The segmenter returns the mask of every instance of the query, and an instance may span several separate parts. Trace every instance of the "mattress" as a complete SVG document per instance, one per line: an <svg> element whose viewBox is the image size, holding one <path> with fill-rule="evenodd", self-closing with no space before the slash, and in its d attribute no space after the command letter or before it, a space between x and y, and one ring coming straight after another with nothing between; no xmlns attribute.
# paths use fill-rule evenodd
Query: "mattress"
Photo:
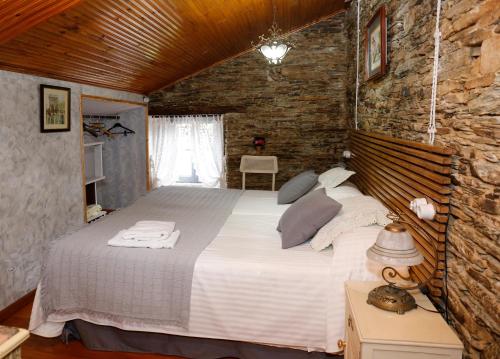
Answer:
<svg viewBox="0 0 500 359"><path fill-rule="evenodd" d="M198 257L219 233L243 191L229 190L167 186L148 193L129 206L77 231L52 242L44 258L41 285L41 301L44 313L60 320L68 320L85 315L93 320L98 320L102 317L111 324L118 325L135 321L142 324L147 323L164 326L174 326L187 329L189 324L193 272ZM174 248L166 250L154 250L147 248L128 248L108 246L107 242L119 232L141 220L174 221L176 230L180 230L180 237Z"/></svg>
<svg viewBox="0 0 500 359"><path fill-rule="evenodd" d="M308 243L285 250L281 249L281 240L276 228L280 216L288 206L276 205L276 192L260 191L245 191L238 201L232 213L214 240L199 256L194 269L191 296L191 311L188 331L175 328L149 326L124 322L121 329L240 341L296 348L311 351L337 352L337 340L344 337L344 281L349 280L372 280L378 278L367 264L365 251L374 241L380 230L379 226L363 227L337 241L335 250L329 249L318 253L313 250ZM64 324L49 316L46 322L42 320L37 292L29 329L36 334L49 337L59 335ZM97 322L91 318L79 317L96 324L110 325L104 321Z"/></svg>
<svg viewBox="0 0 500 359"><path fill-rule="evenodd" d="M257 190L246 190L240 198L233 209L233 214L240 215L263 215L275 217L280 217L290 205L286 204L282 205L277 205L277 192Z"/></svg>

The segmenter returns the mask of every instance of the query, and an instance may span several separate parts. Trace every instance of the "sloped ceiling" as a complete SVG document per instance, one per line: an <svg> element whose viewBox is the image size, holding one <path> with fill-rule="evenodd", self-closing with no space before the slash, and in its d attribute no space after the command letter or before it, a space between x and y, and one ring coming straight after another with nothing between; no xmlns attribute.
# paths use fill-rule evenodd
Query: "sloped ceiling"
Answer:
<svg viewBox="0 0 500 359"><path fill-rule="evenodd" d="M260 34L265 33L272 23L272 0L111 0L8 0L8 6L0 10L0 52L0 69L27 73L111 88L141 93L147 93L173 83L212 65L237 55L249 49L252 41L256 42ZM343 10L346 5L345 0L275 0L278 26L285 32L291 31Z"/></svg>
<svg viewBox="0 0 500 359"><path fill-rule="evenodd" d="M0 45L55 15L67 10L82 0L0 0Z"/></svg>

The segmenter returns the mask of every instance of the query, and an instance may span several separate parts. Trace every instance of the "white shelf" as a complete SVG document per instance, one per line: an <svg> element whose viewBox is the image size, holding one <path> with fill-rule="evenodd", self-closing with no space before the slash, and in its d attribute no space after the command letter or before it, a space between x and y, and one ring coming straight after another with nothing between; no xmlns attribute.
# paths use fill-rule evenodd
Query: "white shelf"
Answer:
<svg viewBox="0 0 500 359"><path fill-rule="evenodd" d="M101 177L94 177L88 178L86 179L86 183L85 183L86 185L100 181L105 179L107 177L103 176L99 176Z"/></svg>
<svg viewBox="0 0 500 359"><path fill-rule="evenodd" d="M87 194L86 203L87 207L88 205L97 203L97 188L96 183L105 179L103 171L103 162L102 151L104 142L92 142L88 143L84 143L85 174L85 183ZM96 219L97 217L87 218L88 223L89 222Z"/></svg>
<svg viewBox="0 0 500 359"><path fill-rule="evenodd" d="M84 143L85 161L85 183L87 184L96 182L100 180L104 179L103 166L102 152L103 146L103 142L94 142L90 143Z"/></svg>
<svg viewBox="0 0 500 359"><path fill-rule="evenodd" d="M93 142L89 143L84 143L84 147L88 147L93 146L102 145L105 143L103 142Z"/></svg>

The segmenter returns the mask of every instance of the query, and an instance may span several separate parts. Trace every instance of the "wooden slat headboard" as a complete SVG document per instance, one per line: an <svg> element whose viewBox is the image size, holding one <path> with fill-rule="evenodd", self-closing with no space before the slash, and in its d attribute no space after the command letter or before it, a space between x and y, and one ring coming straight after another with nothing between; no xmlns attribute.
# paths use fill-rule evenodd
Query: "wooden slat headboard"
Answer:
<svg viewBox="0 0 500 359"><path fill-rule="evenodd" d="M437 262L438 270L429 285L430 293L436 297L442 296L442 291L445 266L445 240L448 221L449 205L451 190L451 157L453 153L451 149L424 144L363 131L352 131L351 136L351 151L353 155L348 165L356 174L353 179L361 191L377 198L393 211L400 212L404 215L404 219L410 222L414 228L406 227L415 239L417 247L422 253L425 259L424 263L411 269L415 280L422 282L432 274L434 266ZM410 201L419 197L424 197L435 206L437 214L434 220L420 220L409 208ZM437 259L432 245L421 233L423 232L432 238L438 250Z"/></svg>

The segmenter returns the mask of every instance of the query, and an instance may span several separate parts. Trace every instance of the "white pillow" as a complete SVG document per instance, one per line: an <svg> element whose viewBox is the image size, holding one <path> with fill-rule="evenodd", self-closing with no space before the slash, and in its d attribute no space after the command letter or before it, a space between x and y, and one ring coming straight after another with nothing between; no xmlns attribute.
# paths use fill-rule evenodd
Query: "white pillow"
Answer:
<svg viewBox="0 0 500 359"><path fill-rule="evenodd" d="M360 192L357 188L352 186L353 185L343 185L336 187L332 188L332 187L325 187L326 195L329 197L337 201L346 198L358 196L363 196L362 192Z"/></svg>
<svg viewBox="0 0 500 359"><path fill-rule="evenodd" d="M390 212L383 204L376 199L370 196L364 196L360 196L345 198L338 200L343 206L340 212L329 222L319 230L310 242L313 249L317 251L321 251L329 246L334 244L335 241L341 234L351 232L357 228L377 224L383 226L392 222L385 216Z"/></svg>
<svg viewBox="0 0 500 359"><path fill-rule="evenodd" d="M335 242L335 249L333 255L335 273L337 274L343 271L349 271L349 280L364 281L369 281L382 280L381 272L386 265L373 261L365 255L367 251L376 241L378 235L384 227L377 225L372 225L365 227L360 227L348 233L344 233L337 238ZM398 267L394 266L398 271L405 276L409 275L408 266ZM398 280L398 283L407 283L402 280ZM342 280L342 287L345 282Z"/></svg>
<svg viewBox="0 0 500 359"><path fill-rule="evenodd" d="M356 172L347 170L342 167L335 167L319 175L318 182L327 188L330 187L336 187L346 180Z"/></svg>

